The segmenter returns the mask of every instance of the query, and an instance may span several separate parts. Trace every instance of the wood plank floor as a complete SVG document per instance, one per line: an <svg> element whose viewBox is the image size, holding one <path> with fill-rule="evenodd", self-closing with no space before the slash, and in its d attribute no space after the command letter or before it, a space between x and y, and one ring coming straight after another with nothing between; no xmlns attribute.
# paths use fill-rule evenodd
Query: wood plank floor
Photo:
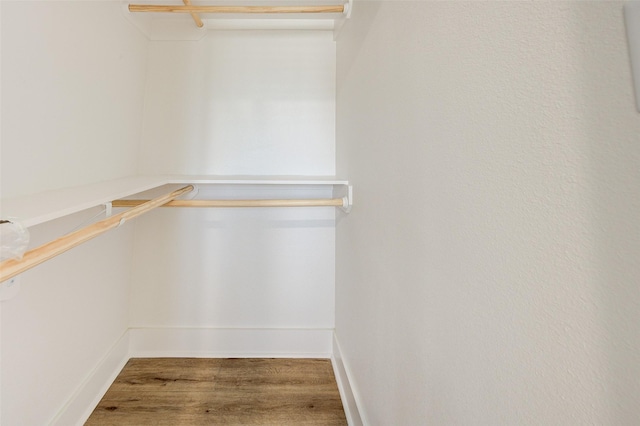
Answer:
<svg viewBox="0 0 640 426"><path fill-rule="evenodd" d="M190 358L133 358L127 363L85 424L90 425L309 425L321 425L326 426L347 424L330 360L320 359Z"/></svg>

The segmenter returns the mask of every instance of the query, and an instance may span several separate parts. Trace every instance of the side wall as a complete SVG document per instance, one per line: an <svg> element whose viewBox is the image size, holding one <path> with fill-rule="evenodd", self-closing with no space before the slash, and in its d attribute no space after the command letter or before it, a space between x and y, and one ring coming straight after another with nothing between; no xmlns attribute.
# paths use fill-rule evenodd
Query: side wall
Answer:
<svg viewBox="0 0 640 426"><path fill-rule="evenodd" d="M359 2L338 41L337 140L339 175L351 180L357 193L352 214L340 218L337 225L336 335L365 421L369 424L636 424L640 422L640 285L640 195L640 116L635 109L621 2L545 2Z"/></svg>
<svg viewBox="0 0 640 426"><path fill-rule="evenodd" d="M21 196L52 189L136 174L148 41L124 19L119 2L20 2L2 1L2 142L1 149L2 197ZM1 358L2 425L48 425L126 330L128 323L128 304L133 228L128 224L21 275L21 291L12 299L1 302ZM32 247L71 231L98 213L99 208L32 228Z"/></svg>
<svg viewBox="0 0 640 426"><path fill-rule="evenodd" d="M148 41L122 16L121 5L110 2L21 2L3 1L2 42L2 136L1 190L3 199L106 180L136 174Z"/></svg>

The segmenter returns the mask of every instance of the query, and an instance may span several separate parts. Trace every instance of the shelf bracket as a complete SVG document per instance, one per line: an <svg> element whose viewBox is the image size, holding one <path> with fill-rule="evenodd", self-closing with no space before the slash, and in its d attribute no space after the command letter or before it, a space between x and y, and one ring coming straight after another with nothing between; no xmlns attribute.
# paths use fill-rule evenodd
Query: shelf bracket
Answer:
<svg viewBox="0 0 640 426"><path fill-rule="evenodd" d="M112 212L113 206L112 202L107 202L103 204L105 208L105 217L108 217L112 216Z"/></svg>
<svg viewBox="0 0 640 426"><path fill-rule="evenodd" d="M342 206L340 206L341 210L342 210L346 213L350 213L353 203L353 189L352 185L341 185L334 187L333 194L334 198L342 198Z"/></svg>

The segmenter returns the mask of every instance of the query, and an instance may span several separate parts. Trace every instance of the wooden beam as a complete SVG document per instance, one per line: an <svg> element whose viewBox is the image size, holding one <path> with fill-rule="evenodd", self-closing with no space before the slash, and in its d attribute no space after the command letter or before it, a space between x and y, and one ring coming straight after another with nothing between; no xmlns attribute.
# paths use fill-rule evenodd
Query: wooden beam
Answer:
<svg viewBox="0 0 640 426"><path fill-rule="evenodd" d="M197 13L193 12L191 12L191 15L197 27L202 28L204 24L203 23L200 17ZM183 0L184 5L189 6L191 6L192 5L190 0Z"/></svg>
<svg viewBox="0 0 640 426"><path fill-rule="evenodd" d="M199 207L204 208L221 207L225 208L234 207L319 207L323 206L334 207L343 207L343 199L339 198L333 199L274 199L268 200L264 199L252 200L176 200L165 204L161 207ZM131 207L141 205L148 200L116 200L112 202L112 207Z"/></svg>
<svg viewBox="0 0 640 426"><path fill-rule="evenodd" d="M317 13L344 13L344 5L310 6L210 6L178 5L174 6L170 5L154 5L130 4L128 8L130 12L153 12L176 13L235 13L239 14L254 13Z"/></svg>
<svg viewBox="0 0 640 426"><path fill-rule="evenodd" d="M194 187L191 184L180 189L145 202L127 211L107 218L31 250L26 252L20 260L13 259L5 260L0 263L0 282L7 280L56 256L65 252L110 230L119 226L125 222L143 214L173 200L179 196L192 191Z"/></svg>

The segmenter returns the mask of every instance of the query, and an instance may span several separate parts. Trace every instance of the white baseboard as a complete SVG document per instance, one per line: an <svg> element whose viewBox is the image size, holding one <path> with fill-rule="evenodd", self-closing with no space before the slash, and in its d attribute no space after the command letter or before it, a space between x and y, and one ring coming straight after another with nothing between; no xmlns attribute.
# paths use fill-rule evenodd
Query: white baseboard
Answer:
<svg viewBox="0 0 640 426"><path fill-rule="evenodd" d="M333 351L332 362L335 375L348 423L349 426L361 426L364 424L359 412L356 396L353 391L347 370L347 369L344 363L337 338L334 333L333 340Z"/></svg>
<svg viewBox="0 0 640 426"><path fill-rule="evenodd" d="M81 384L65 406L58 414L50 424L63 426L74 425L83 425L115 379L129 359L129 333L127 330L123 335L114 345L104 357L97 366L88 376L85 381Z"/></svg>
<svg viewBox="0 0 640 426"><path fill-rule="evenodd" d="M131 328L130 333L130 357L274 357L284 358L288 357L309 358L330 358L332 353L332 338L333 330L329 329L223 329L189 328Z"/></svg>

